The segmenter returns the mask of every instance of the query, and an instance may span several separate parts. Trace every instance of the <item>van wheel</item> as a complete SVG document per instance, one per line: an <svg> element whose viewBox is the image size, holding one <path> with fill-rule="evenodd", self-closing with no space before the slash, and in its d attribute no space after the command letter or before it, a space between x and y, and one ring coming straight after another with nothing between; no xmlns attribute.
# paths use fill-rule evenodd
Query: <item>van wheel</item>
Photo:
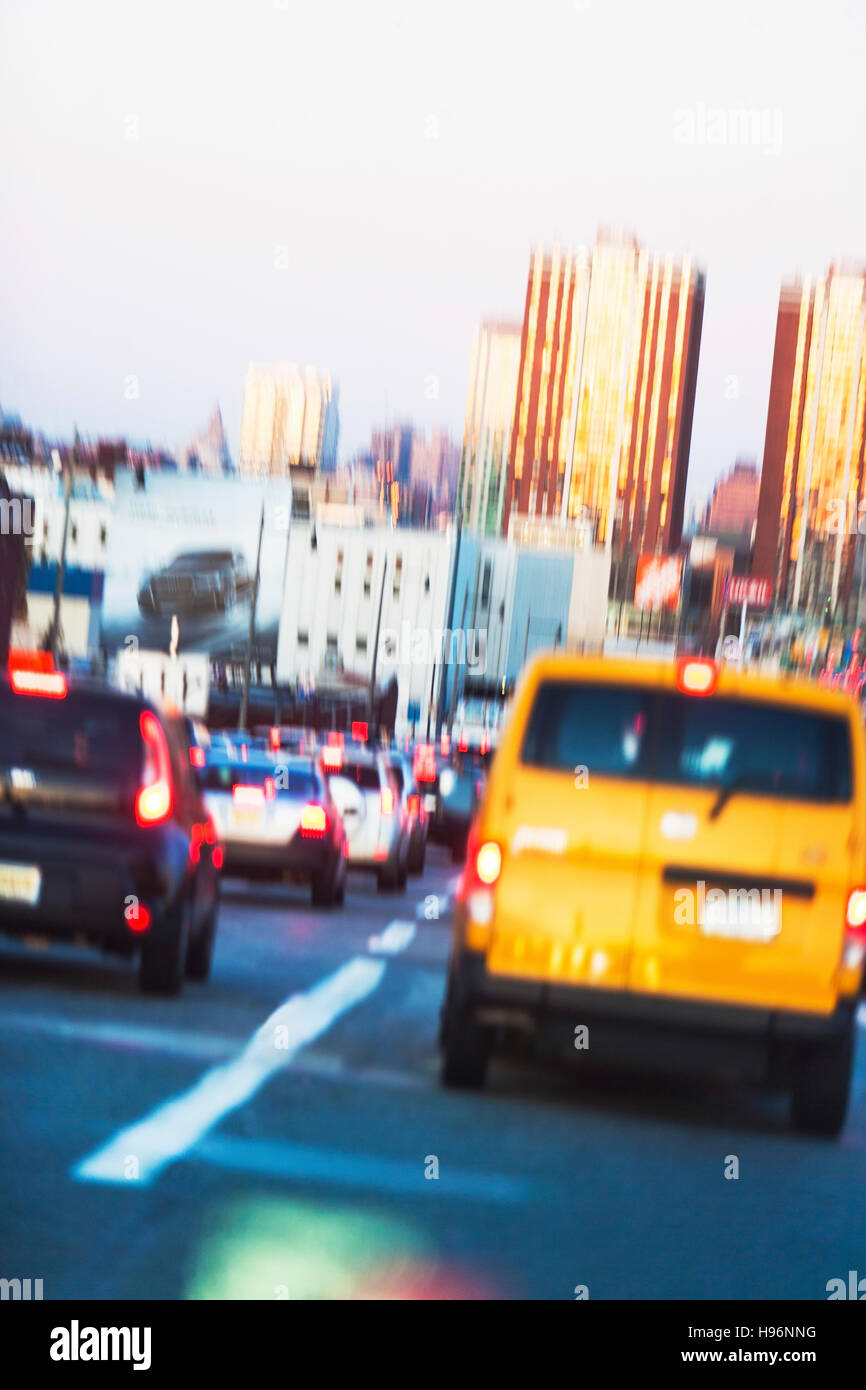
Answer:
<svg viewBox="0 0 866 1390"><path fill-rule="evenodd" d="M441 1076L442 1084L449 1088L472 1089L481 1089L485 1083L490 1057L490 1038L488 1032L480 1027L464 1013L457 1015L451 1013L443 1019Z"/></svg>
<svg viewBox="0 0 866 1390"><path fill-rule="evenodd" d="M139 967L139 984L142 992L172 996L180 994L183 983L189 933L189 902L184 898L173 910L161 934L145 942L142 948Z"/></svg>
<svg viewBox="0 0 866 1390"><path fill-rule="evenodd" d="M187 979L199 982L206 982L210 976L217 925L218 902L208 913L206 920L197 937L191 941L187 950L185 972Z"/></svg>
<svg viewBox="0 0 866 1390"><path fill-rule="evenodd" d="M802 1054L793 1090L792 1119L795 1127L801 1131L827 1137L836 1137L843 1128L847 1114L854 1053L854 1026L852 1021L839 1039L809 1047Z"/></svg>

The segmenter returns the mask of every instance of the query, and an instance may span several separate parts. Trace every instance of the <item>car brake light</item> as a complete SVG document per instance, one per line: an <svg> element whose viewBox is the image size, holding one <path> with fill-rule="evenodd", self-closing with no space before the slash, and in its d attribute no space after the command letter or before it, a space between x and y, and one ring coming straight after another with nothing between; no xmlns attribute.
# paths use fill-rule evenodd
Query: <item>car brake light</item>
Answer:
<svg viewBox="0 0 866 1390"><path fill-rule="evenodd" d="M846 928L848 933L860 939L866 940L866 888L860 887L850 891L846 909Z"/></svg>
<svg viewBox="0 0 866 1390"><path fill-rule="evenodd" d="M496 883L500 875L502 864L502 852L498 843L489 840L480 846L475 857L475 872L480 882L489 887Z"/></svg>
<svg viewBox="0 0 866 1390"><path fill-rule="evenodd" d="M323 750L323 764L326 769L332 771L340 770L342 766L342 749L338 746L326 746Z"/></svg>
<svg viewBox="0 0 866 1390"><path fill-rule="evenodd" d="M394 813L395 799L393 790L389 787L385 787L381 789L380 800L382 815L389 816Z"/></svg>
<svg viewBox="0 0 866 1390"><path fill-rule="evenodd" d="M266 800L274 800L276 795L275 780L273 777L266 777L264 784L264 794Z"/></svg>
<svg viewBox="0 0 866 1390"><path fill-rule="evenodd" d="M276 726L270 728L270 746L274 751L278 751L281 745L280 740L280 728Z"/></svg>
<svg viewBox="0 0 866 1390"><path fill-rule="evenodd" d="M218 870L222 869L224 860L223 851L221 846L215 845L212 851L212 859L213 867Z"/></svg>
<svg viewBox="0 0 866 1390"><path fill-rule="evenodd" d="M197 768L203 768L205 765L205 750L197 746L191 746L189 750L189 757L190 765Z"/></svg>
<svg viewBox="0 0 866 1390"><path fill-rule="evenodd" d="M465 733L460 735L458 743L458 752L466 752L468 749L468 739Z"/></svg>
<svg viewBox="0 0 866 1390"><path fill-rule="evenodd" d="M411 815L418 816L420 812L420 797L418 793L409 794L408 801L408 808Z"/></svg>
<svg viewBox="0 0 866 1390"><path fill-rule="evenodd" d="M165 734L159 721L151 711L144 710L140 716L140 730L144 745L144 768L142 785L136 796L135 809L137 823L142 826L152 826L162 823L171 815L173 807L173 794L169 753Z"/></svg>
<svg viewBox="0 0 866 1390"><path fill-rule="evenodd" d="M56 670L52 654L48 652L13 649L9 651L8 668L11 686L16 693L37 695L48 698L63 699L68 691L68 683L65 674Z"/></svg>
<svg viewBox="0 0 866 1390"><path fill-rule="evenodd" d="M352 739L360 742L364 742L368 741L369 729L368 723L364 721L352 721L351 730Z"/></svg>
<svg viewBox="0 0 866 1390"><path fill-rule="evenodd" d="M322 838L325 834L327 829L327 814L325 808L318 803L310 802L303 808L300 826L302 837Z"/></svg>
<svg viewBox="0 0 866 1390"><path fill-rule="evenodd" d="M131 932L142 933L148 930L151 922L151 914L149 910L144 904L133 902L125 909L124 916L127 925Z"/></svg>
<svg viewBox="0 0 866 1390"><path fill-rule="evenodd" d="M677 663L677 686L684 693L693 695L704 696L712 694L715 690L718 678L718 669L715 662L709 659L684 658Z"/></svg>
<svg viewBox="0 0 866 1390"><path fill-rule="evenodd" d="M232 790L233 800L238 806L255 807L263 805L265 798L265 790L262 786L245 784L234 784Z"/></svg>

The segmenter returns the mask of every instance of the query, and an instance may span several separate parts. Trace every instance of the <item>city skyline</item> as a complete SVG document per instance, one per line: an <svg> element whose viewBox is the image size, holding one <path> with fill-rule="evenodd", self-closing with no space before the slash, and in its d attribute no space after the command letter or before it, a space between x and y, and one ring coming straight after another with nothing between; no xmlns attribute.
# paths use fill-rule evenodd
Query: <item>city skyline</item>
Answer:
<svg viewBox="0 0 866 1390"><path fill-rule="evenodd" d="M707 296L690 471L690 496L705 495L733 457L762 453L779 285L795 274L816 275L833 259L863 256L866 187L854 176L866 133L860 69L864 19L839 0L816 15L803 5L730 6L704 46L696 44L691 9L679 0L652 8L548 4L531 25L499 8L441 5L433 18L383 1L361 13L337 4L326 15L275 3L259 13L219 4L181 17L161 2L139 12L134 34L111 6L92 0L81 11L56 13L47 29L35 9L8 6L0 17L0 115L17 134L6 153L0 311L7 329L0 355L0 401L39 429L171 441L190 436L219 400L232 453L239 450L244 375L249 360L325 362L341 387L342 457L364 447L374 423L404 420L462 435L473 335L480 320L520 315L526 258L535 244L590 244L601 225L633 231L642 244L690 254L707 272ZM507 71L547 69L546 98L536 107L515 101ZM372 35L394 81L380 92L356 59ZM279 79L287 48L300 44L310 56L289 90ZM795 60L807 36L814 78L807 90ZM574 60L587 51L594 57L573 83ZM501 62L485 64L492 31ZM373 216L382 205L401 209L398 219ZM164 84L149 80L166 63Z"/></svg>

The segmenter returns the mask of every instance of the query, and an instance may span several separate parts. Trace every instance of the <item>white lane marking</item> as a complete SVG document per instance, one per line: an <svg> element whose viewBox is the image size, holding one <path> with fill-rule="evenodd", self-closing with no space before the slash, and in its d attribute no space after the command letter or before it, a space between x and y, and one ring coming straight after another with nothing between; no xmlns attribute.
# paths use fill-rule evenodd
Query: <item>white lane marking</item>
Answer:
<svg viewBox="0 0 866 1390"><path fill-rule="evenodd" d="M77 1021L53 1016L20 1012L1 1012L0 1017L0 1030L31 1032L44 1036L127 1049L157 1052L206 1060L214 1060L234 1056L244 1039L212 1034L185 1032L175 1029L89 1020Z"/></svg>
<svg viewBox="0 0 866 1390"><path fill-rule="evenodd" d="M148 1184L167 1166L183 1155L228 1114L252 1098L270 1076L291 1062L298 1050L326 1031L341 1015L364 1000L378 987L386 968L384 963L356 957L306 992L289 997L259 1028L242 1052L231 1061L210 1070L192 1088L158 1107L142 1120L121 1130L113 1139L73 1167L72 1176L78 1180L126 1183L132 1170L138 1184Z"/></svg>
<svg viewBox="0 0 866 1390"><path fill-rule="evenodd" d="M204 1140L189 1157L226 1169L297 1182L326 1183L358 1189L424 1195L428 1200L457 1198L496 1203L524 1203L534 1195L532 1185L524 1178L443 1166L436 1183L425 1180L423 1165L413 1160L318 1148L281 1141L214 1135Z"/></svg>
<svg viewBox="0 0 866 1390"><path fill-rule="evenodd" d="M407 921L398 920L389 924L387 928L380 934L368 937L368 948L372 953L393 955L398 953L406 948L414 938L416 931L415 923Z"/></svg>

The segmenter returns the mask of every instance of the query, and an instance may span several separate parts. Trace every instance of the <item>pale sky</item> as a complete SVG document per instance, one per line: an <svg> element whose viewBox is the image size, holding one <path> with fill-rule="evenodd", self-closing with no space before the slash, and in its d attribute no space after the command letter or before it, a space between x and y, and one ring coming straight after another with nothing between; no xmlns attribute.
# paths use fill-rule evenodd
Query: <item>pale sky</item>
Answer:
<svg viewBox="0 0 866 1390"><path fill-rule="evenodd" d="M793 274L821 274L834 259L866 262L866 4L861 0L731 0L713 5L686 0L443 0L423 5L404 0L0 0L0 404L47 432L119 433L176 446L201 426L219 400L235 457L248 361L295 361L329 369L341 389L341 456L369 443L371 427L400 417L462 435L473 330L483 316L521 319L531 247L592 243L599 226L628 230L652 250L692 253L707 273L707 295L690 471L690 498L701 495L738 454L762 455L779 283ZM718 143L719 116L745 109L755 112L755 138Z"/></svg>

